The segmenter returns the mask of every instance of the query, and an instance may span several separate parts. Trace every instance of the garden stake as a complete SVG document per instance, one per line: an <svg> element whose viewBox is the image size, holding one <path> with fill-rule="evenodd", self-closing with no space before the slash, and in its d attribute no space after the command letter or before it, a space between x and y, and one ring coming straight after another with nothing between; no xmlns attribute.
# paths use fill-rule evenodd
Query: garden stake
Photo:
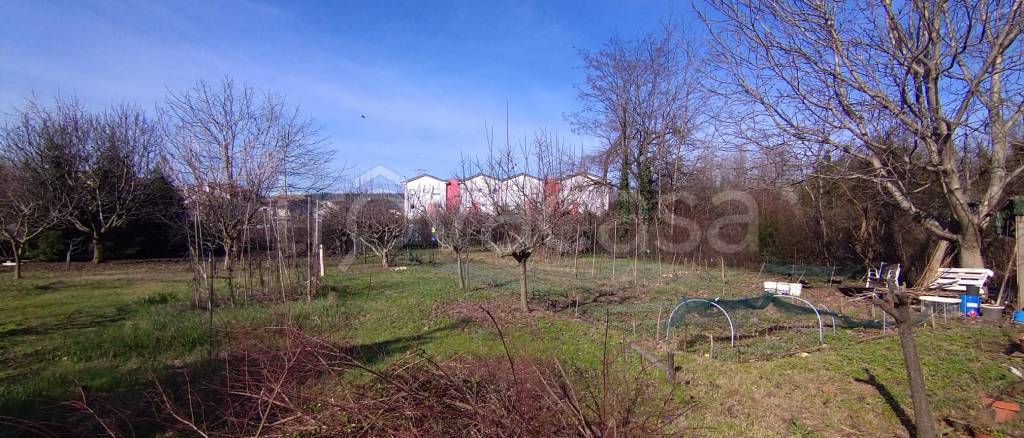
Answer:
<svg viewBox="0 0 1024 438"><path fill-rule="evenodd" d="M714 341L713 334L709 333L705 333L708 335L710 344L709 354L709 358L713 358L714 345Z"/></svg>

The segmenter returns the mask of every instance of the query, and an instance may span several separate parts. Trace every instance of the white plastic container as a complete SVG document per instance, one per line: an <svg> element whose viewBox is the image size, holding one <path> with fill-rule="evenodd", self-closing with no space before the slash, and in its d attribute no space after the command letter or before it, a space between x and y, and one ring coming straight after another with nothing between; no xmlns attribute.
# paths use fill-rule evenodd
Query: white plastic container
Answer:
<svg viewBox="0 0 1024 438"><path fill-rule="evenodd" d="M802 284L798 283L789 283L790 288L789 289L789 295L800 296L802 292Z"/></svg>
<svg viewBox="0 0 1024 438"><path fill-rule="evenodd" d="M802 292L802 284L798 283L775 282L769 281L764 281L764 292L774 294L787 295L800 296Z"/></svg>

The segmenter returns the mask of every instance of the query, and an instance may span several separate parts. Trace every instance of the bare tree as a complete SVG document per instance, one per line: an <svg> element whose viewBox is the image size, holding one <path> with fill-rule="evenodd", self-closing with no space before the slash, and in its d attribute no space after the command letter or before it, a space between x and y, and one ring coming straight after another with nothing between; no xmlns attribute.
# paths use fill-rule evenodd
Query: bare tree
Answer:
<svg viewBox="0 0 1024 438"><path fill-rule="evenodd" d="M343 229L352 239L368 248L379 257L383 267L389 267L395 253L407 239L409 232L409 219L403 211L400 198L380 193L364 193L353 197L337 206L335 210L329 213L328 221L345 223L343 227L331 227Z"/></svg>
<svg viewBox="0 0 1024 438"><path fill-rule="evenodd" d="M125 104L116 106L97 114L88 113L74 100L57 99L51 108L30 100L22 116L38 123L39 143L31 154L37 156L33 163L44 176L56 203L67 206L59 210L66 213L65 221L91 238L94 262L104 262L104 238L107 233L149 213L146 208L151 191L148 186L156 154L162 141L159 130L140 109Z"/></svg>
<svg viewBox="0 0 1024 438"><path fill-rule="evenodd" d="M729 103L723 127L735 127L729 134L745 143L759 145L771 156L779 149L798 150L812 158L846 155L864 164L861 171L833 176L863 179L875 184L894 203L939 239L959 245L961 267L982 267L981 234L1009 188L1024 173L1024 168L1011 132L1019 128L1024 110L1024 56L1019 37L1024 26L1023 5L1019 0L870 2L864 3L758 0L709 0L710 10L703 18L710 30L710 57L719 68L704 82ZM931 209L918 194L937 189L944 203Z"/></svg>
<svg viewBox="0 0 1024 438"><path fill-rule="evenodd" d="M66 209L66 205L45 176L43 162L47 149L46 140L71 127L64 123L72 120L63 119L53 113L37 112L22 112L15 121L4 126L0 132L0 234L9 245L15 262L14 273L15 280L22 277L22 255L27 243L62 220Z"/></svg>
<svg viewBox="0 0 1024 438"><path fill-rule="evenodd" d="M911 389L911 397L914 408L916 436L928 438L938 436L925 385L924 376L914 336L912 332L915 322L911 314L911 305L910 298L902 288L891 281L887 286L886 291L873 297L873 303L889 315L893 317L896 322L904 363Z"/></svg>
<svg viewBox="0 0 1024 438"><path fill-rule="evenodd" d="M485 161L477 165L485 176L477 187L468 187L464 194L472 208L480 214L480 239L500 256L513 258L519 266L520 305L523 312L528 312L527 264L533 253L555 237L557 231L577 210L579 189L562 190L558 183L560 175L530 176L530 158L532 154L536 162L533 167L537 169L561 168L553 163L561 157L534 152L559 149L556 140L542 133L538 133L529 144L525 140L515 149L507 137L505 147L494 148L493 138L489 138L490 152Z"/></svg>
<svg viewBox="0 0 1024 438"><path fill-rule="evenodd" d="M22 257L26 243L51 227L58 222L59 217L51 213L49 201L45 195L38 193L39 182L31 182L32 176L10 163L0 163L0 234L9 245L14 259L14 279L21 279Z"/></svg>
<svg viewBox="0 0 1024 438"><path fill-rule="evenodd" d="M231 78L225 78L217 87L201 81L181 94L172 94L168 97L163 115L166 120L169 165L177 185L183 188L189 210L216 240L225 253L224 266L227 273L229 292L233 295L233 261L238 255L245 231L250 227L268 195L278 192L317 190L325 180L332 153L323 147L323 141L312 121L301 117L297 109L290 109L280 95L260 92L249 86L236 84Z"/></svg>
<svg viewBox="0 0 1024 438"><path fill-rule="evenodd" d="M22 278L22 258L26 244L41 233L65 219L70 205L67 192L61 190L60 175L55 172L67 169L66 162L68 156L59 152L63 148L83 144L89 140L88 118L75 101L57 101L53 107L44 107L30 100L26 107L18 113L15 119L0 130L0 233L9 244L14 261L14 278Z"/></svg>
<svg viewBox="0 0 1024 438"><path fill-rule="evenodd" d="M430 205L429 200L423 199L418 203L427 207L421 212L421 217L429 223L439 245L452 251L456 259L458 282L459 288L463 290L467 288L466 276L464 266L464 252L469 249L478 233L481 218L479 212L462 205L460 198L456 204Z"/></svg>
<svg viewBox="0 0 1024 438"><path fill-rule="evenodd" d="M587 73L586 81L578 86L578 99L584 106L569 118L577 132L601 139L605 145L598 153L602 179L607 179L609 173L617 173L619 190L619 209L621 215L636 214L648 218L656 197L655 187L672 181L695 147L694 132L700 121L700 105L703 93L695 81L698 62L677 24L667 21L659 32L646 34L632 41L612 37L600 50L580 53ZM635 196L628 196L635 189Z"/></svg>
<svg viewBox="0 0 1024 438"><path fill-rule="evenodd" d="M71 203L67 219L72 226L90 237L93 248L93 262L98 263L105 261L104 236L110 231L146 214L147 201L151 193L147 184L162 138L158 127L140 109L127 105L120 105L102 113L89 117L90 141L63 145L60 152L68 155L64 161L69 167L56 170L64 177L58 180Z"/></svg>

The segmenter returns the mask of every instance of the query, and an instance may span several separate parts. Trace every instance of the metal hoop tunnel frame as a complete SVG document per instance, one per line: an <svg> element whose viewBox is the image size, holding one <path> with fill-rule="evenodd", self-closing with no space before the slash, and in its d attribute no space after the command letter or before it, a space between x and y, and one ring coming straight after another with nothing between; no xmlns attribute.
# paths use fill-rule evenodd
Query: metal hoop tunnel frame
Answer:
<svg viewBox="0 0 1024 438"><path fill-rule="evenodd" d="M827 312L831 319L832 327L832 331L833 333L837 333L836 321L835 314L829 307L824 304L820 304L818 307L821 309L823 309Z"/></svg>
<svg viewBox="0 0 1024 438"><path fill-rule="evenodd" d="M722 312L729 324L730 328L730 346L734 348L736 334L734 324L728 312L721 306L713 301L705 299L686 299L677 304L670 313L669 317L666 321L666 336L670 335L671 329L671 324L674 319L676 312L688 303L693 302L702 302L710 304ZM772 294L770 298L790 298L795 299L807 304L815 314L819 324L819 343L823 343L824 332L823 327L823 320L817 306L805 299L791 295L780 295ZM831 316L834 332L835 330L835 317ZM824 305L820 305L823 307L831 314L831 311Z"/></svg>
<svg viewBox="0 0 1024 438"><path fill-rule="evenodd" d="M820 313L815 305L809 301L805 299L796 296L790 295L781 295L773 294L770 296L774 299L775 298L790 298L795 299L807 304L814 312L816 316L819 323L819 343L823 343L823 321L821 317Z"/></svg>
<svg viewBox="0 0 1024 438"><path fill-rule="evenodd" d="M670 313L668 320L666 322L666 338L670 333L671 327L671 323L677 310L689 302L704 302L709 304L720 310L726 317L730 327L730 347L735 347L735 338L736 336L734 324L730 316L726 310L711 300L701 299L686 299L677 304Z"/></svg>

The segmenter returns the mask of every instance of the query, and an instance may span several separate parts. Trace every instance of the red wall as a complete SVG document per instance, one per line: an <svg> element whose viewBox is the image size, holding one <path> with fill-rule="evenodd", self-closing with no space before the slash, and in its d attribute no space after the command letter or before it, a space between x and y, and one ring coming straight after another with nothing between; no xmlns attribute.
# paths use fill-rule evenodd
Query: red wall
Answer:
<svg viewBox="0 0 1024 438"><path fill-rule="evenodd" d="M549 178L544 181L544 198L547 199L558 196L560 192L560 181L553 178Z"/></svg>
<svg viewBox="0 0 1024 438"><path fill-rule="evenodd" d="M459 179L453 178L446 182L446 205L449 210L459 207L461 203L460 186Z"/></svg>

